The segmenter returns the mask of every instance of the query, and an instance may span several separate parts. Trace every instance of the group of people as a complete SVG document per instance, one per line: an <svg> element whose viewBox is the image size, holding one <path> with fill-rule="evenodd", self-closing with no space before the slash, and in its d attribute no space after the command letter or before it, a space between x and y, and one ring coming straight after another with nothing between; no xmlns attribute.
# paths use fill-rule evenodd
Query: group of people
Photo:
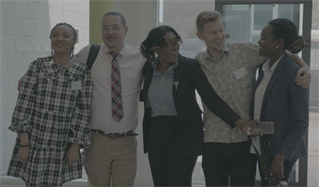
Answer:
<svg viewBox="0 0 319 187"><path fill-rule="evenodd" d="M266 160L271 167L270 172L279 180L287 181L292 167L297 159L306 154L305 145L303 137L308 127L308 103L305 89L310 83L309 68L303 60L293 53L299 52L304 46L304 42L295 25L288 19L279 18L271 21L263 28L258 45L250 42L226 42L221 13L215 11L202 11L196 19L197 37L205 42L207 50L198 54L194 59L184 57L178 53L183 40L171 26L160 26L152 29L140 47L133 47L125 44L125 37L128 30L124 16L117 12L109 12L104 15L101 22L101 34L103 41L93 65L90 70L85 65L90 54L91 44L72 56L77 34L71 25L64 23L57 24L50 32L52 56L34 60L21 81L17 103L9 129L18 133L17 139L8 170L8 175L18 177L24 180L27 186L59 186L68 181L81 177L82 167L80 149L83 148L85 153L85 169L92 186L133 186L137 167L137 146L135 129L137 128L139 99L144 102L143 136L144 150L148 155L154 186L191 186L192 173L199 155L203 155L202 165L207 186L254 186L257 160L251 148L250 137L254 137L253 144L263 153L263 143L266 137L270 144L271 160ZM262 137L247 133L247 122L275 121L275 134ZM205 107L202 121L202 113L196 100L196 90L200 96ZM258 80L255 81L256 71L259 67ZM262 177L262 185L268 184Z"/></svg>

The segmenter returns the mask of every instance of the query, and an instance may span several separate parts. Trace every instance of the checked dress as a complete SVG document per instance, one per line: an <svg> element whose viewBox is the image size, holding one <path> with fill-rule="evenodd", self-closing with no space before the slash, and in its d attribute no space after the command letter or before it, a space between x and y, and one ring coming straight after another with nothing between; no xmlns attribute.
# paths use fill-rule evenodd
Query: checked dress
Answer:
<svg viewBox="0 0 319 187"><path fill-rule="evenodd" d="M80 144L80 148L87 148L91 142L91 136L89 128L89 124L92 90L92 85L91 76L86 66L79 62L75 61L72 65L65 67L60 66L53 62L52 57L39 58L32 62L22 81L17 102L9 129L18 133L12 157L9 166L7 174L12 176L21 178L32 187L33 186L43 185L60 186L64 183L73 179L82 178L82 165L80 151L79 158L70 168L67 163L63 163L64 158L72 143ZM19 134L25 132L29 133L30 153L27 162L23 165L18 159L18 154Z"/></svg>

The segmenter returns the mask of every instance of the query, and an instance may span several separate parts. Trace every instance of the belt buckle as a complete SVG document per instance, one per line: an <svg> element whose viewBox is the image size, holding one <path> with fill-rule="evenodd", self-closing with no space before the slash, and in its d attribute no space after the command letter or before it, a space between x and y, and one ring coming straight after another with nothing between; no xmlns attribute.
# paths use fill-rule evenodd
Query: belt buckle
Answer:
<svg viewBox="0 0 319 187"><path fill-rule="evenodd" d="M127 137L129 135L127 134L131 132L130 130L129 132L121 133L122 134L118 133L110 133L106 135L106 136L110 138L115 139L123 137Z"/></svg>

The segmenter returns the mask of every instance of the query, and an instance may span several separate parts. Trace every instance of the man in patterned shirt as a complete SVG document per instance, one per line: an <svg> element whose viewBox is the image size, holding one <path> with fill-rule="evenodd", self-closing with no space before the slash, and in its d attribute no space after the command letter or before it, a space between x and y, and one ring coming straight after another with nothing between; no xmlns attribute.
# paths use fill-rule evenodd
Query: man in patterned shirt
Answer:
<svg viewBox="0 0 319 187"><path fill-rule="evenodd" d="M249 42L225 42L225 34L221 14L216 11L204 11L199 14L196 21L197 31L197 37L205 42L207 50L198 54L195 58L199 61L202 68L207 78L217 94L236 112L245 120L249 122L249 105L255 77L255 71L266 59L266 57L259 56L258 49L259 45ZM256 158L254 154L250 154L250 144L247 134L237 127L232 128L214 114L204 104L204 151L202 165L204 171L206 186L228 186L228 181L233 186L254 186L256 169ZM290 53L289 57L302 67L298 72L296 80L298 85L309 86L310 80L309 67L297 56ZM306 75L301 77L301 73Z"/></svg>

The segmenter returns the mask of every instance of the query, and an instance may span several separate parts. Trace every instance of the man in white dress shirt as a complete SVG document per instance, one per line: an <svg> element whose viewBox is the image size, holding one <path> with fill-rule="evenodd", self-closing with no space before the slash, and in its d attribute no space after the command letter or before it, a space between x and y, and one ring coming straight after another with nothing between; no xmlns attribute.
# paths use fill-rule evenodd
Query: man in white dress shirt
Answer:
<svg viewBox="0 0 319 187"><path fill-rule="evenodd" d="M145 60L140 53L139 48L130 46L125 44L125 39L128 29L126 25L125 19L122 14L115 12L109 12L102 17L101 33L104 43L101 44L99 53L91 69L93 85L93 96L92 100L90 129L92 129L92 144L86 151L86 164L85 169L92 186L110 186L112 180L112 186L133 186L136 173L137 159L137 147L136 134L134 130L137 126L138 120L138 112L139 94L142 82L142 70ZM116 57L119 66L120 74L121 91L123 112L123 117L118 121L112 117L112 104L111 77L113 57L111 53L119 53ZM86 63L91 45L88 45L73 57L83 63Z"/></svg>

